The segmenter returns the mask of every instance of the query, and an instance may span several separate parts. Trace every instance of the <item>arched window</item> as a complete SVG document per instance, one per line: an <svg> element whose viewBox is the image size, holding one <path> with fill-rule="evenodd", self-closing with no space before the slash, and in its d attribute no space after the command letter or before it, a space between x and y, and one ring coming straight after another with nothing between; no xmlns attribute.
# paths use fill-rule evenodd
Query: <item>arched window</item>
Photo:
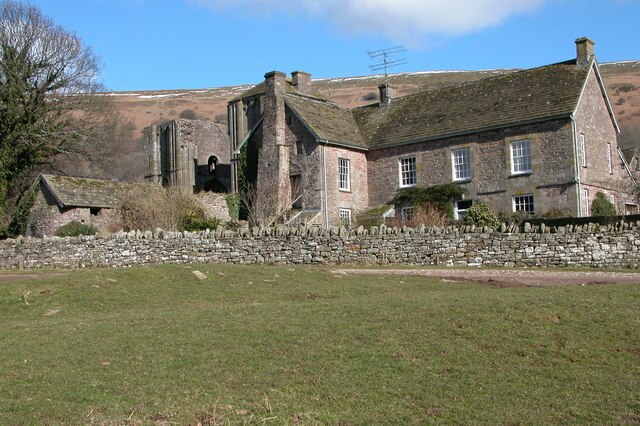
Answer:
<svg viewBox="0 0 640 426"><path fill-rule="evenodd" d="M210 175L216 175L217 169L218 161L217 157L213 156L210 156L208 160L208 170Z"/></svg>

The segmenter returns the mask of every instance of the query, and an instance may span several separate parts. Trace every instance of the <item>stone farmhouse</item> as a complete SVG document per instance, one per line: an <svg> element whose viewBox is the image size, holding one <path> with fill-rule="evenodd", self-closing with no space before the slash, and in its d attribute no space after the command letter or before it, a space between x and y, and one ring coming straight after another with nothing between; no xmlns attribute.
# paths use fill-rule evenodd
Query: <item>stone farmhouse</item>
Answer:
<svg viewBox="0 0 640 426"><path fill-rule="evenodd" d="M284 208L296 207L312 223L327 226L338 223L350 223L356 214L390 202L399 190L454 182L466 190L465 198L454 202L456 218L462 218L467 208L480 200L497 211L543 214L554 208L569 216L589 216L591 202L599 191L605 193L621 213L636 213L635 182L616 141L619 129L594 56L593 42L587 38L576 39L577 57L568 61L396 98L391 87L380 85L380 102L355 109L346 109L312 91L311 74L295 71L290 78L278 70L265 74L265 80L228 103L231 152L231 189L237 192L240 179L255 183L259 197L275 196ZM398 206L397 213L404 219L411 219L415 206Z"/></svg>

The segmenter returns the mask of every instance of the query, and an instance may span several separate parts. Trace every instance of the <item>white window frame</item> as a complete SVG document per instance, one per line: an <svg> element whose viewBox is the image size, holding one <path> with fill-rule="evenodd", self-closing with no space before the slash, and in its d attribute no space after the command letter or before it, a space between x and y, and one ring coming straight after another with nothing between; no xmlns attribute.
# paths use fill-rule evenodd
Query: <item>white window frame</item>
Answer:
<svg viewBox="0 0 640 426"><path fill-rule="evenodd" d="M345 208L340 208L339 210L339 214L340 224L348 228L352 227L351 226L351 217L352 217L351 213L351 209Z"/></svg>
<svg viewBox="0 0 640 426"><path fill-rule="evenodd" d="M535 209L534 198L533 194L524 194L522 195L514 195L512 198L512 211L515 212L522 211L530 214L534 214ZM530 206L530 210L527 209L528 206ZM521 206L524 208L517 208Z"/></svg>
<svg viewBox="0 0 640 426"><path fill-rule="evenodd" d="M415 156L408 157L403 157L398 160L399 180L399 188L415 187L417 184L417 162Z"/></svg>
<svg viewBox="0 0 640 426"><path fill-rule="evenodd" d="M473 206L473 201L471 200L459 200L454 202L454 214L455 220L462 220L466 214L467 209L472 206ZM470 203L469 207L463 209L459 208L459 203Z"/></svg>
<svg viewBox="0 0 640 426"><path fill-rule="evenodd" d="M583 202L582 211L582 217L586 217L590 216L590 207L591 209L590 203L589 190L584 188L582 190L582 198Z"/></svg>
<svg viewBox="0 0 640 426"><path fill-rule="evenodd" d="M350 161L349 159L338 157L338 182L339 190L341 191L350 192Z"/></svg>
<svg viewBox="0 0 640 426"><path fill-rule="evenodd" d="M402 222L408 222L413 220L415 213L415 207L413 206L404 206L406 207L401 207L400 213L400 217Z"/></svg>
<svg viewBox="0 0 640 426"><path fill-rule="evenodd" d="M608 172L610 174L612 174L612 163L611 144L609 143L607 143L607 150L606 155L607 153Z"/></svg>
<svg viewBox="0 0 640 426"><path fill-rule="evenodd" d="M609 196L609 200L614 206L615 208L616 204L616 199L615 194L610 194Z"/></svg>
<svg viewBox="0 0 640 426"><path fill-rule="evenodd" d="M455 149L451 150L452 166L452 175L453 181L465 181L471 179L471 158L470 147Z"/></svg>
<svg viewBox="0 0 640 426"><path fill-rule="evenodd" d="M514 140L510 142L511 170L512 175L527 174L532 172L531 139Z"/></svg>
<svg viewBox="0 0 640 426"><path fill-rule="evenodd" d="M585 135L581 133L580 136L581 156L581 166L587 168L586 144L586 139Z"/></svg>

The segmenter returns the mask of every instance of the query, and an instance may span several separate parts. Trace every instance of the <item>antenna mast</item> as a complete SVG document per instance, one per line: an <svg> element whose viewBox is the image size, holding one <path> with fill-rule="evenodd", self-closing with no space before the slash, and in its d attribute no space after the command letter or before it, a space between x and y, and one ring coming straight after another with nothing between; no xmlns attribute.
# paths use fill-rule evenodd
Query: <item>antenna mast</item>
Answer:
<svg viewBox="0 0 640 426"><path fill-rule="evenodd" d="M395 56L399 53L408 50L402 45L396 47L366 52L371 59L374 59L379 62L368 66L372 72L376 72L380 70L384 70L384 77L386 81L388 77L388 69L394 67L407 64L409 62L402 58L395 59Z"/></svg>

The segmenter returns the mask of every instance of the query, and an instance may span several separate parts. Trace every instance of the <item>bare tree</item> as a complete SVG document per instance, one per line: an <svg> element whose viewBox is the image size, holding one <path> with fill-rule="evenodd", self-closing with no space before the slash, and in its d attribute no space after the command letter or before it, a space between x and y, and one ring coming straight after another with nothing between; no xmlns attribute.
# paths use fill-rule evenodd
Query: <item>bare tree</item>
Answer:
<svg viewBox="0 0 640 426"><path fill-rule="evenodd" d="M0 225L10 217L40 167L52 164L58 155L88 155L107 138L108 133L113 130L115 112L109 110L107 96L95 96L103 89L99 82L99 66L95 53L76 36L55 23L36 8L21 2L4 1L0 3Z"/></svg>
<svg viewBox="0 0 640 426"><path fill-rule="evenodd" d="M290 192L283 202L277 191L268 191L259 195L257 186L251 183L247 185L247 189L239 194L240 198L246 209L248 218L250 225L266 226L270 226L281 220L285 220L285 213L291 210L293 205L302 195L302 187L300 179L292 182L292 186Z"/></svg>

